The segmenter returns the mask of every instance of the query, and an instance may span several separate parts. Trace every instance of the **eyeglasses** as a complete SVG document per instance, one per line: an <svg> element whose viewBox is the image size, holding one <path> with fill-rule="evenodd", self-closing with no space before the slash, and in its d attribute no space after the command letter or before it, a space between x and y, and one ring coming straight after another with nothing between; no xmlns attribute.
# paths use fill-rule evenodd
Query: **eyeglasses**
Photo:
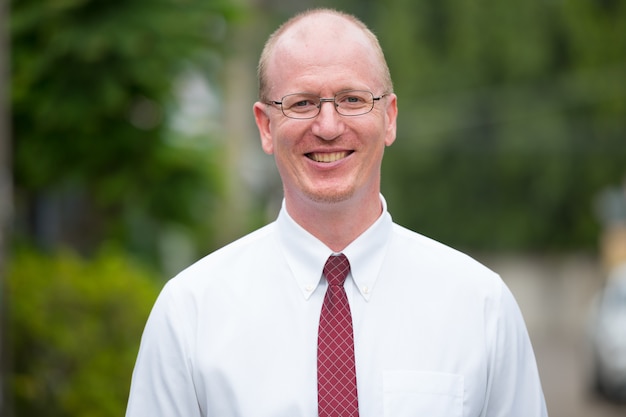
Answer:
<svg viewBox="0 0 626 417"><path fill-rule="evenodd" d="M270 101L265 104L280 105L282 113L287 117L295 119L309 119L314 118L320 113L322 103L327 102L332 102L336 111L341 115L346 116L357 116L369 113L374 108L374 102L379 100L388 94L384 94L374 98L373 92L361 90L348 90L337 93L333 98L323 98L313 94L305 93L300 93L290 94L282 97L281 101Z"/></svg>

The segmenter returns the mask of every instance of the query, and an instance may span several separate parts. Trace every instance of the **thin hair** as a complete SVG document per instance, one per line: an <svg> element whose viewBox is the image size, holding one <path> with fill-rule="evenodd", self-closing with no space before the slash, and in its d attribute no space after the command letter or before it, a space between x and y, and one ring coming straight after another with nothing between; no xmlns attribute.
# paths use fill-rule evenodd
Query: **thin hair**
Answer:
<svg viewBox="0 0 626 417"><path fill-rule="evenodd" d="M302 12L294 16L285 22L280 26L271 34L266 42L261 54L257 70L259 92L258 93L260 101L268 101L268 96L269 84L267 78L267 70L268 64L278 42L282 35L288 30L304 19L316 15L327 14L337 16L345 19L350 22L363 31L373 46L378 57L382 72L381 77L386 94L393 92L393 85L390 73L384 54L377 37L360 19L353 15L333 9L327 8L317 8Z"/></svg>

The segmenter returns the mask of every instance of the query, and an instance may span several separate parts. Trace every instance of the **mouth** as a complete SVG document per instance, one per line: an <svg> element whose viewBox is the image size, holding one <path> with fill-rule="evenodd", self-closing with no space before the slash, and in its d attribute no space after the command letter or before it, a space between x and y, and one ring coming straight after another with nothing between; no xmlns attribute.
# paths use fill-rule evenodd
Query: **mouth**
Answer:
<svg viewBox="0 0 626 417"><path fill-rule="evenodd" d="M335 162L347 157L352 152L346 151L339 152L315 152L307 153L306 156L310 159L316 162L326 163L330 163Z"/></svg>

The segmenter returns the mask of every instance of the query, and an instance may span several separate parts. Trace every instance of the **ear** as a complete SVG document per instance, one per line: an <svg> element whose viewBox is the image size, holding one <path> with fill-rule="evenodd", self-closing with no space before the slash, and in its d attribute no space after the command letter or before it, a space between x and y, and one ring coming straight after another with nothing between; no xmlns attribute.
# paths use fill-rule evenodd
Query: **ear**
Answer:
<svg viewBox="0 0 626 417"><path fill-rule="evenodd" d="M397 126L397 115L398 111L397 104L397 96L393 93L388 96L387 101L386 112L387 126L387 130L385 138L385 145L390 146L394 142L396 138Z"/></svg>
<svg viewBox="0 0 626 417"><path fill-rule="evenodd" d="M274 149L271 131L270 120L267 105L260 102L256 102L253 107L254 116L255 118L256 124L259 130L262 148L266 154L273 154Z"/></svg>

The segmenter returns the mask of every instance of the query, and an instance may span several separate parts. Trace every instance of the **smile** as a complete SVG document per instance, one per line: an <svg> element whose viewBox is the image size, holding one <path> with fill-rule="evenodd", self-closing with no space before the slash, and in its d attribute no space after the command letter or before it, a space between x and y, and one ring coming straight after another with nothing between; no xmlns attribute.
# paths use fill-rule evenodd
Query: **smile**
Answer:
<svg viewBox="0 0 626 417"><path fill-rule="evenodd" d="M312 160L317 162L328 163L334 162L342 159L348 156L351 153L347 151L340 152L333 152L321 153L315 152L306 154L307 157Z"/></svg>

